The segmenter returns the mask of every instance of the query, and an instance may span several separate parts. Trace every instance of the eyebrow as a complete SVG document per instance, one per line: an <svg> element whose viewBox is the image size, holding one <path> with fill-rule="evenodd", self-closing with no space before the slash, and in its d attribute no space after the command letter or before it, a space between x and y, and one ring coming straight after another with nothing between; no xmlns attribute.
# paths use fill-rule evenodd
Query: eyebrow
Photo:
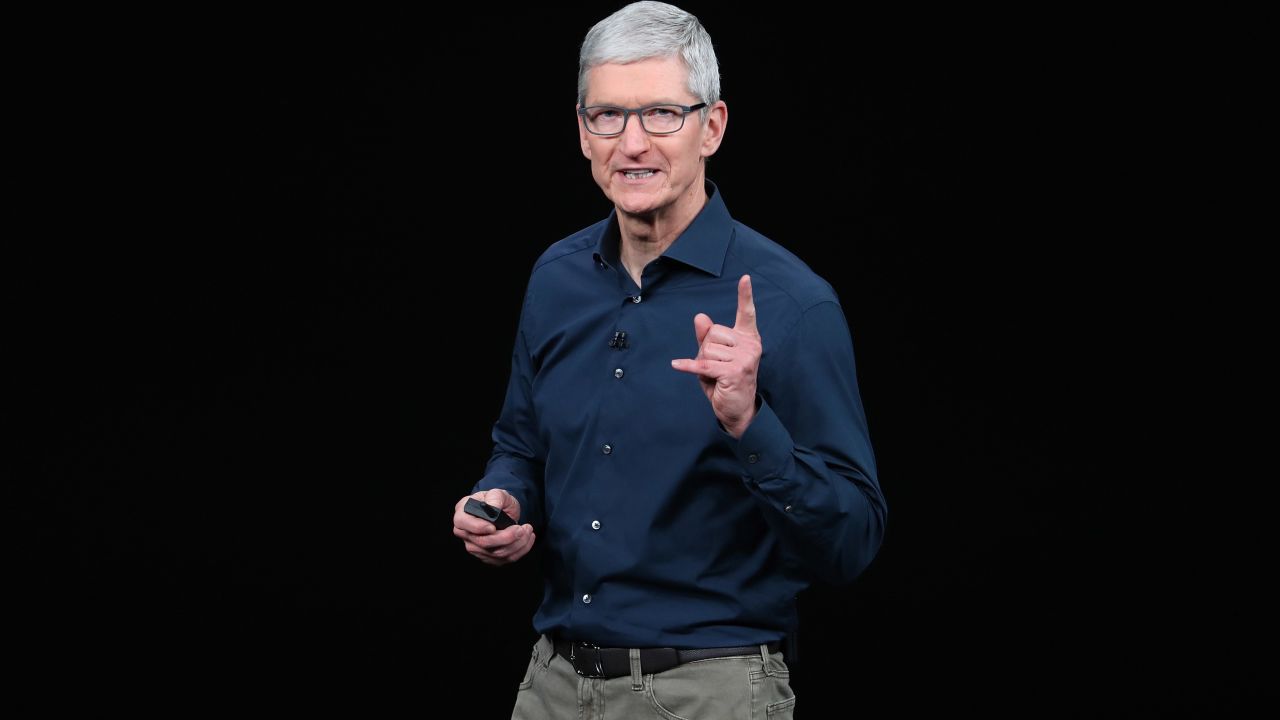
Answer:
<svg viewBox="0 0 1280 720"><path fill-rule="evenodd" d="M664 98L644 103L633 107L645 107L655 105L678 105L683 106L697 103L687 103ZM601 106L605 106L625 108L630 106L615 102L595 102L584 105L584 107Z"/></svg>

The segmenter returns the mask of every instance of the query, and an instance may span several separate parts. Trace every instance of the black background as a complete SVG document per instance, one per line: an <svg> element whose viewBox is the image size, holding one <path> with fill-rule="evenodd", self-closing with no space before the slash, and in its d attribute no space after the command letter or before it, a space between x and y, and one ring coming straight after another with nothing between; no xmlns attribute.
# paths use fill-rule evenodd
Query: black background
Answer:
<svg viewBox="0 0 1280 720"><path fill-rule="evenodd" d="M15 549L26 670L65 689L57 698L160 713L401 705L433 717L462 702L472 718L506 717L533 641L539 554L503 570L476 563L450 534L452 507L482 473L503 391L520 300L531 264L546 246L609 212L578 149L573 112L577 49L587 29L616 5L583 4L553 9L451 11L447 17L362 23L186 18L159 34L125 33L49 55L52 96L74 95L72 112L50 114L51 129L77 128L35 179L57 189L34 249L25 304L36 411L26 416L39 479L18 499L38 520ZM836 287L849 319L890 522L885 547L853 587L817 586L801 596L801 655L792 673L802 718L963 711L1050 715L1232 710L1259 693L1271 671L1241 655L1275 638L1269 607L1221 538L1249 540L1261 527L1223 519L1188 463L1201 438L1184 426L1172 436L1153 416L1179 424L1177 401L1156 405L1165 372L1137 352L1164 310L1145 290L1159 225L1139 209L1144 158L1137 149L1131 36L1090 20L1042 17L839 18L814 9L756 14L704 3L690 5L715 39L730 116L726 141L708 167L736 218L789 247ZM1157 465L1185 451L1188 466Z"/></svg>

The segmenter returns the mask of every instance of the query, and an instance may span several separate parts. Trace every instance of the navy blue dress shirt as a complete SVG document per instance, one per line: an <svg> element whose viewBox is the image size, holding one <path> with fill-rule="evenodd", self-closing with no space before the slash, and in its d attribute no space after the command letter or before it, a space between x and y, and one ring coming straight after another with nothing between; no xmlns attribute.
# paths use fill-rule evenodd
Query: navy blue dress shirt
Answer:
<svg viewBox="0 0 1280 720"><path fill-rule="evenodd" d="M534 264L523 303L505 402L493 430L494 452L475 491L501 487L516 497L546 554L545 592L534 618L535 630L608 646L716 647L756 644L780 639L795 623L795 595L817 577L833 583L850 582L869 564L880 546L887 517L855 374L854 354L847 323L834 290L791 252L731 218L715 185L707 182L709 200L687 229L644 270L639 288L619 261L617 213L550 246ZM735 322L738 280L750 274L763 350L758 376L758 413L737 441L720 426L696 376L672 369L670 360L698 355L693 319L700 311L730 328Z"/></svg>

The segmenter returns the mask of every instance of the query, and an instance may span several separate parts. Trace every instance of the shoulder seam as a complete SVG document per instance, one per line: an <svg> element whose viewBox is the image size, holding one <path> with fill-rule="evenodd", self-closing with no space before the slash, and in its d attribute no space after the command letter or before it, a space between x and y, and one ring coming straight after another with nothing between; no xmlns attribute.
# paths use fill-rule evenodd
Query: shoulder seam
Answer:
<svg viewBox="0 0 1280 720"><path fill-rule="evenodd" d="M818 297L807 305L801 302L791 291L788 287L776 282L767 275L762 275L775 285L791 300L802 314L816 306L826 302L832 302L839 305L838 297ZM757 274L756 266L748 263L744 257L737 251L732 241L736 240L741 223L734 221L733 235L731 236L729 252L746 266L753 277ZM830 285L825 279L813 272L811 268L805 268L817 281L823 283L829 287Z"/></svg>
<svg viewBox="0 0 1280 720"><path fill-rule="evenodd" d="M571 256L579 253L583 251L592 249L592 245L589 244L582 247L563 252L550 257L543 256L534 264L533 271L535 272L539 269L554 262Z"/></svg>

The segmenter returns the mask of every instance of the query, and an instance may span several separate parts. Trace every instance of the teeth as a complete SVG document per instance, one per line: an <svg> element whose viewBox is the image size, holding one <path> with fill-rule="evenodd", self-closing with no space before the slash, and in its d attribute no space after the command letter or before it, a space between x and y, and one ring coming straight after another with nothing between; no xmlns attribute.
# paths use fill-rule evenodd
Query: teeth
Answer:
<svg viewBox="0 0 1280 720"><path fill-rule="evenodd" d="M624 171L624 174L630 179L635 179L652 176L654 171L650 170L645 170L641 171Z"/></svg>

